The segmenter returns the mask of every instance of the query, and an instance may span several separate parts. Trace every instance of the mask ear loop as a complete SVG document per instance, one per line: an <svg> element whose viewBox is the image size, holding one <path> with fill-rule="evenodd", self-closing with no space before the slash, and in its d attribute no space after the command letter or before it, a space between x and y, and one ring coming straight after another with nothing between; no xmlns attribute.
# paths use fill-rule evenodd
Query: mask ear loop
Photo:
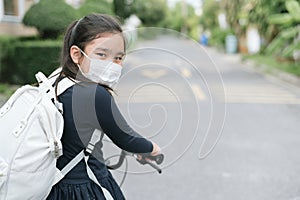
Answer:
<svg viewBox="0 0 300 200"><path fill-rule="evenodd" d="M87 55L85 52L78 47L83 55L90 60L92 59L88 56Z"/></svg>
<svg viewBox="0 0 300 200"><path fill-rule="evenodd" d="M83 51L78 47L80 51L87 59L91 60L84 51ZM83 73L79 64L78 62L77 65L77 66L81 73Z"/></svg>

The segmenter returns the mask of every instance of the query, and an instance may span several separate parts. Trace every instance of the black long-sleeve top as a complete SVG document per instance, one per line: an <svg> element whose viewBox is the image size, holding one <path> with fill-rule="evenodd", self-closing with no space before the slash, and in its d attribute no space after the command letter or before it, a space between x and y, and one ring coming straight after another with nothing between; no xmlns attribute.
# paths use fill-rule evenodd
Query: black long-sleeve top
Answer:
<svg viewBox="0 0 300 200"><path fill-rule="evenodd" d="M152 151L153 147L152 143L138 134L129 126L120 112L111 94L101 85L89 83L79 83L71 87L58 97L63 104L64 130L62 138L63 154L58 160L57 167L61 169L73 158L81 151L85 148L89 141L94 130L97 129L101 130L119 147L127 151L137 153L148 153ZM102 149L102 140L96 145L93 153L89 160L89 164L98 179L100 179L107 176L107 169L103 162ZM86 170L84 161L82 160L79 164L68 173L62 181L66 183L82 183L89 180Z"/></svg>

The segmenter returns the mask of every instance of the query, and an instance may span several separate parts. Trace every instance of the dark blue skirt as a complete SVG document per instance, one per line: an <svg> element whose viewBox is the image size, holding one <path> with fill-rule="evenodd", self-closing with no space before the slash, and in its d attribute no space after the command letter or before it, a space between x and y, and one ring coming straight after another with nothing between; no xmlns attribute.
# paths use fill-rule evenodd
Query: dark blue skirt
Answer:
<svg viewBox="0 0 300 200"><path fill-rule="evenodd" d="M51 191L47 198L47 200L105 200L104 194L99 186L91 180L90 181L85 183L79 184L73 184L62 182L57 183L55 186L53 186ZM120 189L118 185L110 173L107 177L100 179L99 182L101 186L106 188L110 193L114 199L115 200L125 200L125 198Z"/></svg>

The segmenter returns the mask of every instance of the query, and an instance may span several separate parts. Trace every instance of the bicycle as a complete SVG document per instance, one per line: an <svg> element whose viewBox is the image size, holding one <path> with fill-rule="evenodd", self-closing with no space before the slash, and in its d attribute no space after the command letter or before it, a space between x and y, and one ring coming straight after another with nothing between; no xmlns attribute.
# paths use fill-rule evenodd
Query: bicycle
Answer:
<svg viewBox="0 0 300 200"><path fill-rule="evenodd" d="M121 187L125 180L127 174L128 166L128 162L126 156L131 156L135 158L137 162L143 165L147 164L156 169L159 174L163 173L162 172L162 169L157 165L159 165L163 162L164 158L164 154L159 154L155 156L152 156L148 154L138 154L127 152L123 150L122 150L120 154L121 155L114 155L109 157L105 159L105 161L107 168L111 170L115 170L119 168L123 165L124 161L126 161L126 163L124 175L119 185ZM118 162L114 164L110 164L110 159L117 156L119 156ZM156 164L153 163L155 162Z"/></svg>

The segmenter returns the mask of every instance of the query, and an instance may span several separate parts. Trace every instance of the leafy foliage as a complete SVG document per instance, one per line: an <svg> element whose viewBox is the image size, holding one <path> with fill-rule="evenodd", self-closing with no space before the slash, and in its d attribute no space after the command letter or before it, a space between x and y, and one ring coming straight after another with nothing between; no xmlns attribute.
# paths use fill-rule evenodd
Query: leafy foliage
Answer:
<svg viewBox="0 0 300 200"><path fill-rule="evenodd" d="M260 0L252 0L250 4L249 17L249 22L250 24L254 24L258 29L261 35L266 39L267 43L273 39L278 33L278 31L277 27L271 24L270 25L269 17L270 15L277 14L286 13L285 2L287 0L274 0L270 1Z"/></svg>
<svg viewBox="0 0 300 200"><path fill-rule="evenodd" d="M205 29L214 29L214 28L218 27L218 14L220 11L220 5L217 1L211 0L204 0L203 5L203 11L202 15L200 19L200 23L203 27Z"/></svg>
<svg viewBox="0 0 300 200"><path fill-rule="evenodd" d="M36 27L39 33L42 38L56 38L63 33L67 26L74 20L78 18L77 13L75 9L64 2L64 0L40 0L37 4L33 5L26 13L23 19L23 23L28 26Z"/></svg>
<svg viewBox="0 0 300 200"><path fill-rule="evenodd" d="M222 0L221 3L221 9L228 11L230 11L226 13L227 22L229 23L229 27L235 31L235 35L236 34L239 36L244 34L245 30L245 26L241 24L240 23L240 17L241 13L246 12L240 8L244 8L244 7L246 0Z"/></svg>
<svg viewBox="0 0 300 200"><path fill-rule="evenodd" d="M133 0L132 6L131 9L131 13L133 13L139 17L142 22L144 26L159 26L166 16L167 6L167 1L165 0L149 0L145 1L139 0Z"/></svg>
<svg viewBox="0 0 300 200"><path fill-rule="evenodd" d="M127 18L132 14L135 14L133 13L132 12L132 6L133 2L126 0L114 0L113 3L113 9L115 14L123 21Z"/></svg>
<svg viewBox="0 0 300 200"><path fill-rule="evenodd" d="M59 65L59 59L61 47L61 41L53 41L49 40L39 41L23 41L15 39L15 41L10 43L10 49L0 60L1 67L0 82L3 82L13 84L19 84L34 83L35 81L34 75L39 71L49 74L56 69ZM3 40L0 40L0 47L1 45Z"/></svg>
<svg viewBox="0 0 300 200"><path fill-rule="evenodd" d="M185 14L182 11L182 6L181 2L179 2L174 6L175 7L168 10L165 20L161 23L164 28L172 29L181 32L188 35L194 39L197 40L199 36L199 28L198 30L199 24L199 18L195 13L194 7L188 4L186 6L186 16L182 16Z"/></svg>
<svg viewBox="0 0 300 200"><path fill-rule="evenodd" d="M288 12L279 14L276 14L269 16L269 22L277 25L280 31L276 38L272 41L266 49L266 52L270 54L276 53L281 56L286 58L290 58L293 57L293 52L297 50L300 50L300 38L299 40L300 32L300 27L299 29L300 21L300 3L295 0L289 0L285 2L285 7Z"/></svg>
<svg viewBox="0 0 300 200"><path fill-rule="evenodd" d="M6 72L12 70L9 63L8 55L12 55L14 51L14 47L16 42L18 41L17 38L11 37L1 37L0 40L0 81L4 79L6 76Z"/></svg>
<svg viewBox="0 0 300 200"><path fill-rule="evenodd" d="M234 33L233 32L233 31L229 29L223 30L219 28L215 28L211 30L211 37L209 43L210 45L215 46L219 48L223 49L225 48L225 44L226 36Z"/></svg>
<svg viewBox="0 0 300 200"><path fill-rule="evenodd" d="M114 13L113 10L112 4L108 3L108 1L104 0L86 0L81 6L79 9L79 12L81 16L82 17L92 13L97 13L108 14L112 15Z"/></svg>

